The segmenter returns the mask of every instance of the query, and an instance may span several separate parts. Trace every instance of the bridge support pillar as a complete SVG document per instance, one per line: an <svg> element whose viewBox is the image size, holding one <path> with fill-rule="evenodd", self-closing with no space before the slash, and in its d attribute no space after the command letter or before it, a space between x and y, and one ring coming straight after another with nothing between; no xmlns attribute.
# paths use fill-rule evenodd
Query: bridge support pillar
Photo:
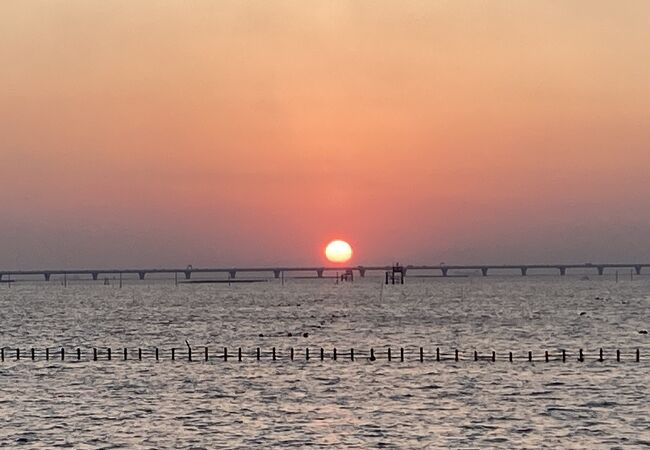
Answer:
<svg viewBox="0 0 650 450"><path fill-rule="evenodd" d="M481 270L483 276L487 276L488 272L488 267L482 267Z"/></svg>
<svg viewBox="0 0 650 450"><path fill-rule="evenodd" d="M317 269L317 274L318 278L322 278L323 276L324 269Z"/></svg>
<svg viewBox="0 0 650 450"><path fill-rule="evenodd" d="M192 272L188 270L184 272L185 278L185 279L189 280L191 278L191 274Z"/></svg>
<svg viewBox="0 0 650 450"><path fill-rule="evenodd" d="M232 279L234 279L236 276L236 272L235 270L231 270L227 273L229 273L229 277Z"/></svg>
<svg viewBox="0 0 650 450"><path fill-rule="evenodd" d="M98 278L98 272L94 272L90 275L92 275L92 278L95 282Z"/></svg>
<svg viewBox="0 0 650 450"><path fill-rule="evenodd" d="M3 273L0 273L0 280L1 282L4 275Z"/></svg>
<svg viewBox="0 0 650 450"><path fill-rule="evenodd" d="M559 267L560 273L561 276L565 276L566 274L566 267Z"/></svg>
<svg viewBox="0 0 650 450"><path fill-rule="evenodd" d="M51 273L44 273L45 282L46 281L50 281L51 275Z"/></svg>
<svg viewBox="0 0 650 450"><path fill-rule="evenodd" d="M279 270L273 270L274 277L277 279L280 277L281 273L281 271Z"/></svg>
<svg viewBox="0 0 650 450"><path fill-rule="evenodd" d="M604 272L604 268L603 266L599 266L597 267L598 273L599 274L597 275L602 276Z"/></svg>
<svg viewBox="0 0 650 450"><path fill-rule="evenodd" d="M634 267L637 275L641 275L642 266L638 265L637 265Z"/></svg>
<svg viewBox="0 0 650 450"><path fill-rule="evenodd" d="M526 276L527 274L527 272L528 268L526 267L521 267L521 272L522 276Z"/></svg>
<svg viewBox="0 0 650 450"><path fill-rule="evenodd" d="M146 272L140 272L138 273L139 277L140 280L144 280L145 278Z"/></svg>
<svg viewBox="0 0 650 450"><path fill-rule="evenodd" d="M359 272L361 277L365 277L366 269L364 268L359 268Z"/></svg>
<svg viewBox="0 0 650 450"><path fill-rule="evenodd" d="M446 267L441 267L441 270L443 277L447 277L448 275L448 270L450 270Z"/></svg>

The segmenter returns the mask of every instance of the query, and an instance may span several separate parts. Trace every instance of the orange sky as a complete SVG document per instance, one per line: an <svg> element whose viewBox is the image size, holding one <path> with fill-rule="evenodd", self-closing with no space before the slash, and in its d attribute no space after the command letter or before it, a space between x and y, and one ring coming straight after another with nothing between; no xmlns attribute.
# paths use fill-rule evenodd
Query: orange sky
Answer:
<svg viewBox="0 0 650 450"><path fill-rule="evenodd" d="M322 262L321 250L328 238L341 237L354 244L356 264L388 263L396 259L409 263L544 262L602 260L650 261L650 1L569 1L349 1L323 2L285 1L24 1L0 4L0 268L78 266L298 264Z"/></svg>

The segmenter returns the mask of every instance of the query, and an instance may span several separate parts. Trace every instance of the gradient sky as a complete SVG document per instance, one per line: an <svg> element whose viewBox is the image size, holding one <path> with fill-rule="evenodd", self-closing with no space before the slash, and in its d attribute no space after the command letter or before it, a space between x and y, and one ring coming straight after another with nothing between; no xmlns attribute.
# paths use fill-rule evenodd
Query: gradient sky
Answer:
<svg viewBox="0 0 650 450"><path fill-rule="evenodd" d="M0 268L294 264L323 263L322 249L329 238L346 238L355 248L354 264L423 263L650 261L650 1L635 1L283 1L24 1L0 2Z"/></svg>

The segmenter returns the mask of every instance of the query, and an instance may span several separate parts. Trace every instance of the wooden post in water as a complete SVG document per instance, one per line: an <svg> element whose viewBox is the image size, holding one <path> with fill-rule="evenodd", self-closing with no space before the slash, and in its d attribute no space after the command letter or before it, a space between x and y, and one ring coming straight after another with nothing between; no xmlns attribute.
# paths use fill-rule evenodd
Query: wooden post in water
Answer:
<svg viewBox="0 0 650 450"><path fill-rule="evenodd" d="M420 347L420 361L421 363L424 362L424 354L423 347Z"/></svg>
<svg viewBox="0 0 650 450"><path fill-rule="evenodd" d="M61 360L64 361L65 357L65 350L62 346L61 351Z"/></svg>
<svg viewBox="0 0 650 450"><path fill-rule="evenodd" d="M81 357L81 349L79 348L77 348L77 360L80 361Z"/></svg>
<svg viewBox="0 0 650 450"><path fill-rule="evenodd" d="M109 348L107 348L107 357L109 361L112 359L112 350L109 346Z"/></svg>
<svg viewBox="0 0 650 450"><path fill-rule="evenodd" d="M240 346L238 349L238 361L241 362L242 360L242 350Z"/></svg>
<svg viewBox="0 0 650 450"><path fill-rule="evenodd" d="M509 362L511 362L512 364L513 360L513 354L511 350L509 353Z"/></svg>
<svg viewBox="0 0 650 450"><path fill-rule="evenodd" d="M31 359L34 360L35 360L35 350L32 346L31 351Z"/></svg>
<svg viewBox="0 0 650 450"><path fill-rule="evenodd" d="M121 289L123 285L122 278L122 272L119 272L119 288Z"/></svg>
<svg viewBox="0 0 650 450"><path fill-rule="evenodd" d="M142 349L140 348L138 348L138 358L141 362L142 358Z"/></svg>
<svg viewBox="0 0 650 450"><path fill-rule="evenodd" d="M205 356L205 360L207 363L208 359L208 352L209 354L208 346L206 346L204 350Z"/></svg>
<svg viewBox="0 0 650 450"><path fill-rule="evenodd" d="M478 353L475 349L474 354L474 361L478 361Z"/></svg>
<svg viewBox="0 0 650 450"><path fill-rule="evenodd" d="M224 361L226 361L228 360L228 351L227 347L224 347L224 357L223 355ZM240 359L241 361L241 358Z"/></svg>
<svg viewBox="0 0 650 450"><path fill-rule="evenodd" d="M616 352L616 358L617 362L620 362L620 349L617 349Z"/></svg>
<svg viewBox="0 0 650 450"><path fill-rule="evenodd" d="M440 350L438 346L436 349L436 361L439 362L440 360Z"/></svg>
<svg viewBox="0 0 650 450"><path fill-rule="evenodd" d="M584 360L583 354L583 350L581 347L579 350L579 357L578 361L581 362L585 361Z"/></svg>
<svg viewBox="0 0 650 450"><path fill-rule="evenodd" d="M496 352L494 351L492 351L492 362L496 362Z"/></svg>
<svg viewBox="0 0 650 450"><path fill-rule="evenodd" d="M155 347L155 360L158 361L159 361L159 351L158 347Z"/></svg>
<svg viewBox="0 0 650 450"><path fill-rule="evenodd" d="M547 349L545 352L545 362L549 362L549 355Z"/></svg>
<svg viewBox="0 0 650 450"><path fill-rule="evenodd" d="M320 358L322 362L324 359L324 350L322 347L320 350Z"/></svg>
<svg viewBox="0 0 650 450"><path fill-rule="evenodd" d="M636 361L637 363L640 362L640 350L638 347L636 350Z"/></svg>
<svg viewBox="0 0 650 450"><path fill-rule="evenodd" d="M528 358L529 362L532 362L533 358L532 357L532 351L529 351L528 354Z"/></svg>
<svg viewBox="0 0 650 450"><path fill-rule="evenodd" d="M275 361L276 359L276 347L273 347L272 350L272 360Z"/></svg>
<svg viewBox="0 0 650 450"><path fill-rule="evenodd" d="M0 359L3 363L5 360L5 352L3 347L1 350L0 348Z"/></svg>
<svg viewBox="0 0 650 450"><path fill-rule="evenodd" d="M305 351L305 357L307 361L311 358L310 357L309 348L306 348Z"/></svg>
<svg viewBox="0 0 650 450"><path fill-rule="evenodd" d="M50 358L49 357L49 348L50 347L46 348L46 359L48 362Z"/></svg>
<svg viewBox="0 0 650 450"><path fill-rule="evenodd" d="M123 351L123 358L126 362L127 358L127 348L124 348Z"/></svg>
<svg viewBox="0 0 650 450"><path fill-rule="evenodd" d="M292 346L290 349L290 360L293 361L294 359L294 349Z"/></svg>
<svg viewBox="0 0 650 450"><path fill-rule="evenodd" d="M20 360L20 349L18 348L16 348L16 360Z"/></svg>
<svg viewBox="0 0 650 450"><path fill-rule="evenodd" d="M387 351L387 359L390 363L391 359L391 348L389 347Z"/></svg>
<svg viewBox="0 0 650 450"><path fill-rule="evenodd" d="M604 361L603 354L603 350L604 349L600 348L599 353L599 362L603 362Z"/></svg>
<svg viewBox="0 0 650 450"><path fill-rule="evenodd" d="M354 361L354 349L352 348L351 347L350 354L351 361Z"/></svg>
<svg viewBox="0 0 650 450"><path fill-rule="evenodd" d="M172 347L171 350L171 358L173 362L175 359L175 348Z"/></svg>
<svg viewBox="0 0 650 450"><path fill-rule="evenodd" d="M566 362L566 350L564 349L562 349L562 362Z"/></svg>
<svg viewBox="0 0 650 450"><path fill-rule="evenodd" d="M404 362L404 348L402 347L400 347L400 362Z"/></svg>
<svg viewBox="0 0 650 450"><path fill-rule="evenodd" d="M370 361L375 361L376 359L374 354L374 350L372 347L370 350Z"/></svg>
<svg viewBox="0 0 650 450"><path fill-rule="evenodd" d="M459 351L457 348L455 351L455 361L458 362L459 360Z"/></svg>
<svg viewBox="0 0 650 450"><path fill-rule="evenodd" d="M95 348L93 348L93 361L97 361L97 349Z"/></svg>
<svg viewBox="0 0 650 450"><path fill-rule="evenodd" d="M257 361L260 361L260 347L257 347L256 352L256 357Z"/></svg>

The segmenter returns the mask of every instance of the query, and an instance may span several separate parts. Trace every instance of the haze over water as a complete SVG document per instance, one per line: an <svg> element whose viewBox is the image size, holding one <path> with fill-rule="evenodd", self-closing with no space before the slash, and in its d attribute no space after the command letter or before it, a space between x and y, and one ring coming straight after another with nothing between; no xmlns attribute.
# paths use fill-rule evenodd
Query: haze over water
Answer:
<svg viewBox="0 0 650 450"><path fill-rule="evenodd" d="M0 4L0 173L2 201L0 220L0 268L296 264L322 262L322 247L334 237L351 241L359 264L414 263L509 263L611 261L648 261L650 242L649 172L650 168L650 5L647 1L477 2L472 1L330 2L319 4L289 1L221 1L217 2L95 1L40 2L32 0Z"/></svg>

